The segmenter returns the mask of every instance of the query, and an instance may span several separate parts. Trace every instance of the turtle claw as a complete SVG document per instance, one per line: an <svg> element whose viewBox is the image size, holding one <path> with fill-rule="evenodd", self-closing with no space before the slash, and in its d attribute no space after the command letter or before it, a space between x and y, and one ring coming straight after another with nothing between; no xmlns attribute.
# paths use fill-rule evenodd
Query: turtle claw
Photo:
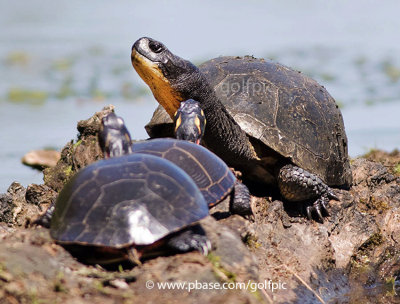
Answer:
<svg viewBox="0 0 400 304"><path fill-rule="evenodd" d="M209 239L207 239L205 243L203 243L200 249L201 250L199 250L202 255L207 256L210 251L211 251L212 247L211 243Z"/></svg>
<svg viewBox="0 0 400 304"><path fill-rule="evenodd" d="M307 217L311 222L312 218L312 214L313 206L307 206L306 209Z"/></svg>
<svg viewBox="0 0 400 304"><path fill-rule="evenodd" d="M323 224L324 220L321 212L321 205L319 204L317 205L316 205L315 209L319 219Z"/></svg>
<svg viewBox="0 0 400 304"><path fill-rule="evenodd" d="M323 212L328 216L330 215L328 210L327 209L327 204L329 201L328 195L323 195L323 196L319 198L314 202L312 206L307 206L306 209L307 216L309 220L312 220L312 212L316 212L319 222L324 223L324 219L322 213Z"/></svg>
<svg viewBox="0 0 400 304"><path fill-rule="evenodd" d="M327 208L327 201L325 200L321 200L321 206L323 211L324 211L327 216L330 216L330 214Z"/></svg>
<svg viewBox="0 0 400 304"><path fill-rule="evenodd" d="M332 199L338 201L340 200L336 194L330 189L329 189L327 193L327 198Z"/></svg>

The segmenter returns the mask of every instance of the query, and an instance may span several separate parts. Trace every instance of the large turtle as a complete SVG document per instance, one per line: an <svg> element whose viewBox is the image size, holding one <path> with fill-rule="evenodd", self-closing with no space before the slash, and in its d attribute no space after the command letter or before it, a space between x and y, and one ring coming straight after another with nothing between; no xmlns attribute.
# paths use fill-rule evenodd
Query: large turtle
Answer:
<svg viewBox="0 0 400 304"><path fill-rule="evenodd" d="M307 207L307 215L311 218L311 211L315 211L322 222L321 208L327 212L325 207L330 198L337 199L329 186L349 188L352 182L352 177L347 149L347 141L342 116L334 100L324 88L311 78L277 63L248 56L244 57L220 57L204 63L198 68L190 62L171 53L162 43L147 37L143 37L136 41L132 48L132 64L143 80L148 84L157 100L172 118L181 101L191 98L199 102L205 114L207 121L204 139L205 145L232 166L242 171L249 178L270 185L277 185L283 197L289 201L312 201L313 205ZM156 137L162 134L151 134Z"/></svg>
<svg viewBox="0 0 400 304"><path fill-rule="evenodd" d="M239 182L229 168L220 158L210 151L200 145L184 140L180 140L169 138L148 140L135 143L131 146L131 138L123 119L114 113L110 113L102 119L99 135L99 142L105 158L116 157L132 153L149 154L168 160L181 168L191 177L198 187L210 208L221 202L224 198L230 195L230 209L231 213L238 214L246 217L252 214L249 191L245 185ZM191 131L196 128L196 119L193 120L191 115L182 115L178 114L181 121L178 127L182 125L187 125L190 132L193 135L201 136L201 132L192 133ZM199 141L199 137L192 137L195 142ZM193 100L189 104L194 105ZM202 116L201 113L196 113Z"/></svg>
<svg viewBox="0 0 400 304"><path fill-rule="evenodd" d="M210 248L210 243L199 225L194 225L200 220L208 215L208 207L201 193L195 183L182 169L170 162L158 157L138 153L99 161L84 168L68 181L58 196L51 220L50 233L53 239L64 246L82 260L88 263L106 264L126 260L139 264L141 259L156 254L162 249L184 252L194 249L206 254Z"/></svg>

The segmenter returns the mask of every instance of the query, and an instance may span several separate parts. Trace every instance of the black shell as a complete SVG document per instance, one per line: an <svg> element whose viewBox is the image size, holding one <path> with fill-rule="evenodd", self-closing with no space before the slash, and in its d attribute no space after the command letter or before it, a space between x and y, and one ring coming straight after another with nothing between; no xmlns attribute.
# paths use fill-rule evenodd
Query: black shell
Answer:
<svg viewBox="0 0 400 304"><path fill-rule="evenodd" d="M202 193L209 207L213 206L222 200L226 195L232 191L236 178L229 168L220 158L210 151L203 147L187 141L172 139L155 139L147 141L134 143L132 147L133 153L141 153L150 154L161 157L170 161L177 165L187 173L194 181Z"/></svg>
<svg viewBox="0 0 400 304"><path fill-rule="evenodd" d="M119 248L135 245L149 245L172 233L196 222L208 215L208 207L201 193L190 177L180 168L168 161L151 155L135 154L98 161L83 169L70 180L59 194L52 219L50 232L52 237L59 242L66 244L76 244L104 246Z"/></svg>
<svg viewBox="0 0 400 304"><path fill-rule="evenodd" d="M277 63L271 61L247 57L219 57L206 62L199 67L228 111L245 132L271 148L297 165L320 176L328 185L347 187L351 185L352 179L348 155L347 139L341 113L333 98L329 94L324 87L305 75ZM146 126L146 130L150 130L150 136L154 135L152 131L160 124L169 125L171 119L158 107L150 124Z"/></svg>

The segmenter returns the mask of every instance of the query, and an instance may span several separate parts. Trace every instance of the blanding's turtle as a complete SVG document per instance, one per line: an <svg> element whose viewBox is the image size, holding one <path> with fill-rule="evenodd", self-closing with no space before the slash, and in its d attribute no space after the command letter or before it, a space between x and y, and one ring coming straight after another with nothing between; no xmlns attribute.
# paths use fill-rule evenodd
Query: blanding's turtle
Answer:
<svg viewBox="0 0 400 304"><path fill-rule="evenodd" d="M352 176L349 162L347 140L342 115L334 100L324 88L311 78L289 68L274 62L249 56L241 57L220 57L203 63L199 68L169 51L162 43L147 37L142 37L133 44L131 56L133 66L144 81L148 84L157 100L172 119L181 102L191 98L197 100L205 114L207 123L203 141L206 146L232 166L242 171L247 178L273 186L278 186L283 198L289 201L314 202L306 208L309 219L312 211L316 212L319 220L323 221L321 209L325 210L330 198L337 199L330 187L350 188L352 181ZM152 124L163 123L166 121L158 121Z"/></svg>

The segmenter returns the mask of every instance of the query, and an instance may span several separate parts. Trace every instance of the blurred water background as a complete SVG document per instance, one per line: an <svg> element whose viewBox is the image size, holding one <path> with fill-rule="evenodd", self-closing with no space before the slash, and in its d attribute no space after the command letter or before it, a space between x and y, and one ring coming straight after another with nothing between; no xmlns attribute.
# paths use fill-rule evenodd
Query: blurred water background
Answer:
<svg viewBox="0 0 400 304"><path fill-rule="evenodd" d="M349 153L353 158L375 147L389 151L400 147L400 34L400 2L396 0L381 1L355 0L320 1L316 0L289 1L262 0L240 1L135 1L19 0L0 0L0 159L2 164L0 172L0 192L4 192L13 180L17 180L24 185L42 182L42 174L21 164L20 159L27 152L34 149L53 148L60 149L69 141L76 138L76 122L87 118L107 104L115 104L117 114L123 116L134 138L139 139L147 137L143 127L151 117L156 104L149 90L133 70L130 61L130 52L133 42L141 36L149 36L164 42L174 53L198 63L222 55L250 55L272 59L310 75L325 86L341 107L349 140Z"/></svg>

